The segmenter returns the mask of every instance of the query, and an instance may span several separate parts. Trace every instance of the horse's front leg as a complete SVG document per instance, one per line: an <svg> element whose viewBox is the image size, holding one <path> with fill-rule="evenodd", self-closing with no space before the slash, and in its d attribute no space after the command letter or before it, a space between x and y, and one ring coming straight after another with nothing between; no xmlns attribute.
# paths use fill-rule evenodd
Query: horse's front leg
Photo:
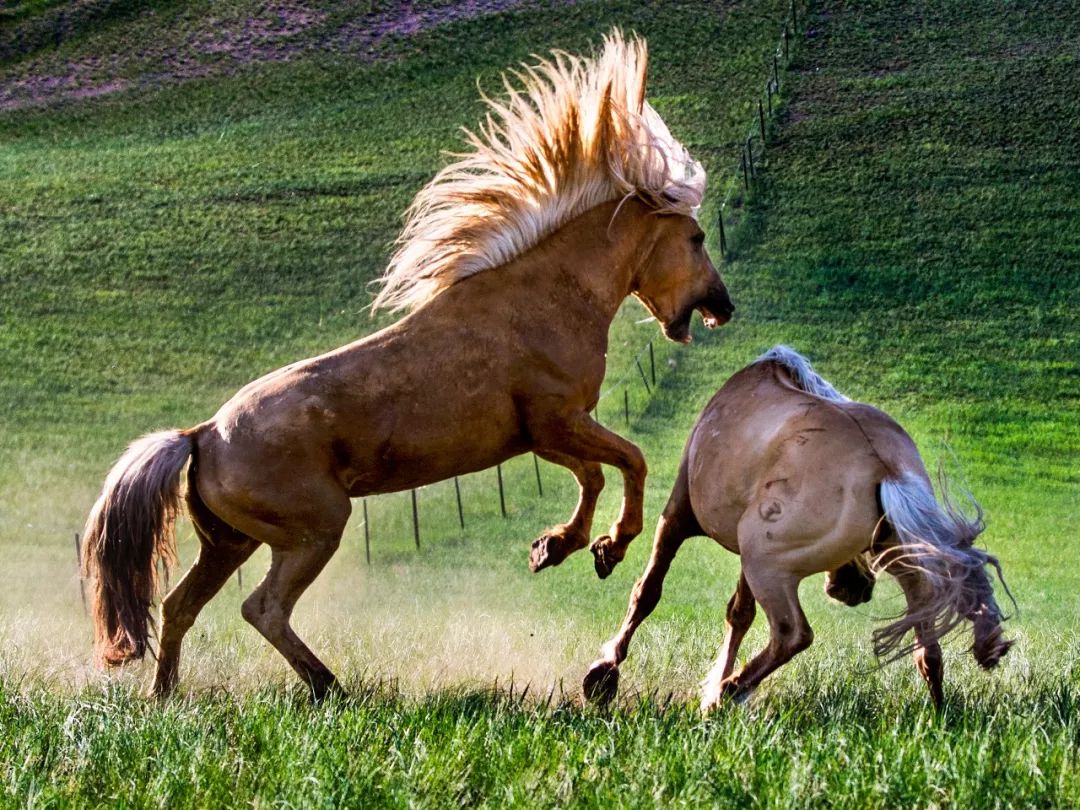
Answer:
<svg viewBox="0 0 1080 810"><path fill-rule="evenodd" d="M598 576L605 578L625 555L627 546L641 532L643 524L643 496L647 467L642 453L635 445L603 427L583 411L564 419L546 418L531 426L537 454L552 453L574 457L587 464L605 464L617 467L622 472L624 481L624 494L621 511L609 534L598 537L591 547Z"/></svg>
<svg viewBox="0 0 1080 810"><path fill-rule="evenodd" d="M534 573L550 566L558 565L570 554L588 545L596 504L605 482L601 464L594 462L586 462L576 457L553 451L537 449L536 454L546 460L569 469L578 482L580 490L579 500L573 516L568 522L549 529L533 542L530 552L529 566Z"/></svg>

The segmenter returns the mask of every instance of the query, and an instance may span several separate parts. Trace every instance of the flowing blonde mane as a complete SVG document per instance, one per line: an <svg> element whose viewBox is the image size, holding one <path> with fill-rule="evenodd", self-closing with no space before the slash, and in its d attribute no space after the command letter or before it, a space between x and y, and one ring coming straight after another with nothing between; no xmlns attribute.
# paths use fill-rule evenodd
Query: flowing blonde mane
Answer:
<svg viewBox="0 0 1080 810"><path fill-rule="evenodd" d="M413 310L465 277L502 265L534 246L575 217L604 202L636 196L660 213L694 214L704 195L705 173L645 99L648 55L645 41L614 30L605 37L603 51L590 59L559 52L510 73L520 87L504 75L505 99L483 98L489 109L478 133L464 131L472 152L453 156L459 159L441 170L418 194L406 213L405 223L372 309Z"/></svg>

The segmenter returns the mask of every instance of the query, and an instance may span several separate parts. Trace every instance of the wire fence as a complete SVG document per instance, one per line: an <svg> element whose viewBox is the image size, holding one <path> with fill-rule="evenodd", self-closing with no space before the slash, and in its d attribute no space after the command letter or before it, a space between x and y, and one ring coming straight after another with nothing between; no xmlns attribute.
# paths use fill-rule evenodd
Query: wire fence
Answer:
<svg viewBox="0 0 1080 810"><path fill-rule="evenodd" d="M530 454L496 466L495 470L475 473L404 492L362 498L359 508L366 564L372 565L372 544L387 542L400 549L402 538L410 534L417 551L436 528L444 532L456 530L464 532L475 515L492 511L496 502L503 518L508 517L508 496L528 503L545 496L545 477L537 456ZM754 108L746 133L739 143L739 155L722 176L722 197L716 219L721 259L727 261L740 235L744 207L764 168L765 151L771 135L785 72L791 61L796 33L805 16L805 1L791 0L780 34L767 66L768 76L752 102ZM632 418L644 411L663 377L665 362L669 372L676 366L671 349L660 350L652 337L622 367L616 379L603 385L593 416L600 423L612 429L631 426ZM80 577L79 586L84 612L86 608L84 584ZM548 492L562 494L563 486L552 487L549 480ZM76 557L80 555L80 537L75 535ZM242 587L243 569L237 571L237 583Z"/></svg>
<svg viewBox="0 0 1080 810"><path fill-rule="evenodd" d="M738 238L742 219L741 212L764 167L765 151L772 132L785 72L792 59L795 35L805 15L803 5L796 0L791 0L777 40L768 60L766 78L754 99L751 119L739 146L739 155L723 176L717 225L721 258L727 261ZM662 378L664 360L653 339L649 339L623 367L613 382L605 382L593 414L597 421L612 429L630 425L634 416L644 410ZM474 498L485 499L492 504L497 496L501 516L507 517L508 478L503 468L515 462L496 466L494 477L487 473L478 473L421 488L424 498L420 498L415 490L410 490L411 526L415 546L418 550L426 533L420 503L430 512L440 508L456 516L458 529L466 530L466 504ZM538 458L531 454L531 470L519 467L513 477L513 495L520 499L544 498L543 476ZM373 511L365 498L362 505L365 560L371 563L371 545L376 527L371 522ZM402 508L378 511L386 522L400 530ZM473 493L463 501L463 481ZM675 366L670 351L666 359L669 368ZM447 503L446 493L453 490L453 504ZM535 495L527 479L531 477L535 480ZM376 496L382 500L396 496Z"/></svg>

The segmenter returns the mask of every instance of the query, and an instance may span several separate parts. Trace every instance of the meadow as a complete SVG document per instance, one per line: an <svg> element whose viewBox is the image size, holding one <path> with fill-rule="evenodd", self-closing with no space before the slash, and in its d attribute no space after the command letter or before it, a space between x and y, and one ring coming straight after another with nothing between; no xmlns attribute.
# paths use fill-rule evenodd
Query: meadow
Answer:
<svg viewBox="0 0 1080 810"><path fill-rule="evenodd" d="M714 225L790 4L784 2L493 4L471 16L445 18L447 2L413 4L422 24L365 40L363 20L393 14L393 3L264 6L235 1L114 5L56 26L57 3L28 1L0 10L0 103L0 801L7 806L436 805L1066 806L1080 803L1079 569L1077 563L1080 372L1080 11L1064 0L1028 7L978 0L909 3L816 1L801 18L757 183L737 201L723 264ZM612 333L608 380L615 384L652 337L659 383L651 396L633 382L629 424L617 388L600 403L601 418L642 446L650 465L646 524L663 508L689 426L725 378L775 342L799 347L842 392L885 408L987 509L986 546L998 555L1020 608L1006 626L1017 645L995 673L979 672L959 635L946 649L946 711L936 716L910 663L878 667L868 645L876 621L901 609L899 590L884 581L870 604L853 610L827 601L814 577L801 592L817 642L763 685L751 703L701 718L694 689L715 656L738 560L705 540L691 541L677 559L660 607L640 632L623 669L623 699L608 711L580 705L578 679L617 624L649 550L649 527L612 578L599 582L585 553L535 577L527 571L528 541L572 510L576 489L564 471L541 464L542 498L528 456L504 465L507 517L501 516L494 470L462 479L466 528L459 528L452 485L420 490L422 548L414 549L408 493L368 500L372 564L366 565L359 504L337 557L297 607L295 626L345 682L351 697L312 708L282 659L239 617L239 603L267 565L261 551L205 611L186 642L179 698L157 705L138 696L152 662L106 676L90 668L90 632L80 601L73 540L110 464L128 441L149 430L201 422L246 381L285 362L335 347L387 323L365 311L406 204L480 114L477 86L496 91L500 70L554 47L583 50L615 23L649 38L652 103L710 172L710 193L700 217L739 312L733 322L683 348L664 343L638 304L627 304ZM615 516L618 478L611 472L597 526ZM195 538L180 524L180 560L192 560ZM760 619L743 646L748 653L765 641Z"/></svg>

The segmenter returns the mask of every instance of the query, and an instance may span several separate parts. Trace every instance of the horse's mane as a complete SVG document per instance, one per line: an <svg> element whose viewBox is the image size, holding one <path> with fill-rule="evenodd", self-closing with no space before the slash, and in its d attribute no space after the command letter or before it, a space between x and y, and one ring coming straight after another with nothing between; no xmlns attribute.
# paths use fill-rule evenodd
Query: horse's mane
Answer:
<svg viewBox="0 0 1080 810"><path fill-rule="evenodd" d="M837 402L850 402L849 398L838 391L835 387L816 372L806 358L790 347L783 345L776 345L756 359L755 363L772 361L784 367L789 373L795 386L803 391L825 399Z"/></svg>
<svg viewBox="0 0 1080 810"><path fill-rule="evenodd" d="M705 170L672 135L645 97L648 56L645 41L633 36L627 40L617 28L605 37L603 51L589 59L559 51L510 73L515 81L504 75L505 99L483 98L489 109L478 133L464 130L472 150L441 170L418 194L407 211L404 225L372 309L414 309L467 276L499 266L523 253L575 217L604 202L636 196L658 212L693 215L703 199Z"/></svg>

